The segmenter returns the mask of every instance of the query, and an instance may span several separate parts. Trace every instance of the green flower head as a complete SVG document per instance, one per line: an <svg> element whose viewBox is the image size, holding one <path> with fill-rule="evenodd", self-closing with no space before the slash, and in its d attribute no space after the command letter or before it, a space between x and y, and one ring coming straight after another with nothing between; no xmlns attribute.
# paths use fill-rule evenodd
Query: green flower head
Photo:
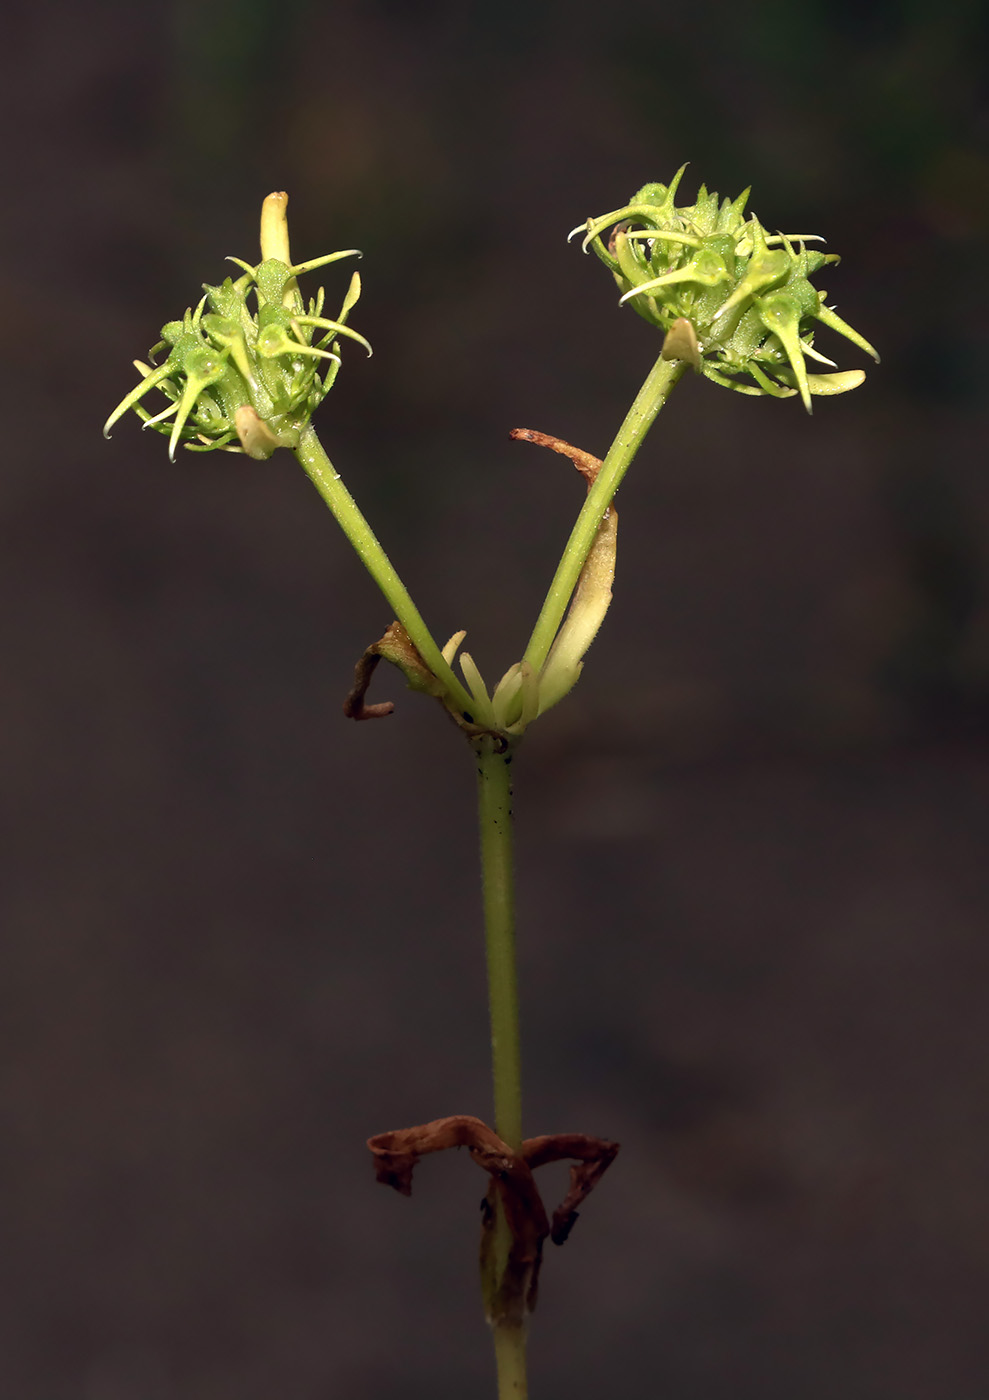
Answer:
<svg viewBox="0 0 989 1400"><path fill-rule="evenodd" d="M690 361L694 368L716 383L744 394L786 397L799 393L809 413L812 395L832 395L857 387L865 378L862 370L820 374L807 372L807 359L835 366L814 348L815 321L837 332L879 361L873 346L824 304L825 295L808 280L823 266L839 262L838 256L806 248L816 235L769 233L754 215L744 216L748 190L732 202L701 186L694 204L678 206L673 202L686 166L668 184L646 184L625 207L589 221L570 235L585 232L584 251L591 246L613 274L622 294L621 303L629 302L644 319L665 332L663 357ZM601 235L611 229L607 245Z"/></svg>
<svg viewBox="0 0 989 1400"><path fill-rule="evenodd" d="M160 342L149 351L150 364L134 361L142 380L118 405L103 428L105 436L122 415L132 408L147 426L168 436L170 457L181 441L192 451L237 450L259 459L269 458L277 447L295 447L314 410L328 393L340 366L339 341L345 337L359 342L371 354L368 342L345 323L360 294L360 279L356 271L335 321L323 317L324 289L305 305L296 280L299 275L358 253L348 249L293 266L290 255L286 214L288 195L274 192L264 200L261 218L261 261L256 267L231 257L243 274L218 286L204 285L205 295L196 307L162 328ZM141 403L151 389L159 389L169 403L153 415Z"/></svg>

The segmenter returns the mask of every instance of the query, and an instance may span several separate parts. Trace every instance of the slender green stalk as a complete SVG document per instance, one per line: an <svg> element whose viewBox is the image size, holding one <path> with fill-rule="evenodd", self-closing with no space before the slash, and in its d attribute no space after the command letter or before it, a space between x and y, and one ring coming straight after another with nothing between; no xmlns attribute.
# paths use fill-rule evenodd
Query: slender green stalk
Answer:
<svg viewBox="0 0 989 1400"><path fill-rule="evenodd" d="M510 774L511 752L497 753L494 741L486 738L475 743L478 760L478 805L488 976L496 1132L513 1151L519 1151L522 1140L521 1087L519 1019L515 943L512 806Z"/></svg>
<svg viewBox="0 0 989 1400"><path fill-rule="evenodd" d="M561 623L603 516L654 419L688 366L685 360L663 360L660 356L643 384L606 456L574 526L527 647L525 659L538 673L543 666Z"/></svg>
<svg viewBox="0 0 989 1400"><path fill-rule="evenodd" d="M521 1066L516 956L511 771L512 752L499 752L494 739L484 738L474 743L478 767L478 806L487 961L496 1132L516 1153L522 1145ZM527 1395L524 1322L495 1317L492 1322L497 1369L499 1400L524 1400ZM499 1202L495 1225L495 1288L500 1282L512 1240Z"/></svg>
<svg viewBox="0 0 989 1400"><path fill-rule="evenodd" d="M474 701L448 665L408 592L369 524L331 463L311 425L305 429L295 454L333 514L364 565L378 586L429 668L445 686L461 710L473 715Z"/></svg>

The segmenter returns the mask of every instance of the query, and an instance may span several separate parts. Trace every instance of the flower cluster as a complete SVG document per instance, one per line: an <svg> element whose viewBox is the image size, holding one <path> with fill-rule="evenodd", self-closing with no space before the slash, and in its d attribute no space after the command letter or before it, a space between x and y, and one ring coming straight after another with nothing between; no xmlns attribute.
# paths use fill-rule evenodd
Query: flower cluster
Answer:
<svg viewBox="0 0 989 1400"><path fill-rule="evenodd" d="M358 253L349 249L295 265L291 264L285 211L288 196L279 192L265 199L261 221L261 262L256 266L231 258L244 273L217 286L204 285L205 295L193 311L162 327L161 340L149 353L151 364L135 361L142 382L124 398L107 420L104 435L124 413L133 408L147 426L168 435L170 457L181 441L192 451L231 450L265 460L278 447L296 448L312 414L329 391L340 365L337 341L346 336L370 350L368 342L345 323L360 294L360 279L356 271L335 321L323 317L324 292L321 287L306 307L296 281L299 275ZM151 414L140 402L151 389L159 389L169 402L159 413Z"/></svg>
<svg viewBox="0 0 989 1400"><path fill-rule="evenodd" d="M719 384L745 394L784 397L799 393L809 412L812 396L843 393L863 382L865 372L808 373L806 360L834 365L813 347L814 322L840 333L878 361L874 347L823 303L826 295L810 284L810 276L839 257L805 247L816 235L769 233L754 215L744 216L748 190L732 202L701 186L694 205L678 206L673 202L686 166L668 184L646 184L625 207L589 221L570 235L585 232L584 251L591 246L613 274L623 296L644 319L665 332L664 358L689 360L699 372ZM610 228L607 245L600 236Z"/></svg>

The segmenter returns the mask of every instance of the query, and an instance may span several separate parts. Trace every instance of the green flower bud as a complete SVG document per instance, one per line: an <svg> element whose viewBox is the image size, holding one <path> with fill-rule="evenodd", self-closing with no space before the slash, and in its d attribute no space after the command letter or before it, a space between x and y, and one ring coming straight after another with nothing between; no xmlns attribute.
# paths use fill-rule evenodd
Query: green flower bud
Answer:
<svg viewBox="0 0 989 1400"><path fill-rule="evenodd" d="M181 441L192 451L224 449L266 460L279 446L294 448L315 409L330 390L340 365L339 343L342 337L357 341L371 354L369 343L346 323L360 295L361 283L356 271L335 321L323 317L324 289L306 305L298 288L297 276L358 253L349 249L296 265L291 264L286 214L288 195L276 192L265 199L261 217L261 261L256 267L235 258L229 259L244 271L235 281L228 277L220 286L204 285L205 297L180 320L165 324L160 342L150 351L150 365L134 361L142 380L120 403L106 422L104 435L127 410L134 409L145 425L169 436L170 458ZM141 402L151 389L159 389L169 402L159 413L151 414Z"/></svg>
<svg viewBox="0 0 989 1400"><path fill-rule="evenodd" d="M878 361L874 348L824 304L824 295L808 279L824 265L839 262L838 257L805 247L816 235L768 233L755 216L743 214L749 190L732 202L701 186L694 205L677 206L674 201L685 165L667 186L656 183L643 186L624 208L591 220L570 234L584 232L584 251L592 247L613 274L622 294L619 304L630 303L643 318L665 333L663 357L688 359L697 370L716 383L745 394L789 397L799 393L809 413L812 395L832 395L856 387L865 377L862 371L808 374L806 359L834 364L814 349L813 333L815 320L842 335ZM608 243L601 237L610 228Z"/></svg>

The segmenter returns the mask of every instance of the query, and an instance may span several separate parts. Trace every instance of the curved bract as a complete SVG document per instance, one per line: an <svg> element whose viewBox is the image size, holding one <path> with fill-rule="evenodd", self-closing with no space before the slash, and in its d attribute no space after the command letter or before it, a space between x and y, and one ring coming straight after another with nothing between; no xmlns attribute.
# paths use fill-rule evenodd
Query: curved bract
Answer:
<svg viewBox="0 0 989 1400"><path fill-rule="evenodd" d="M622 293L621 302L631 304L641 317L666 333L665 358L689 360L697 370L716 383L745 394L788 397L799 393L809 412L812 395L832 395L856 387L865 377L861 370L819 374L808 372L807 360L834 365L814 348L815 321L836 331L878 361L875 348L824 304L825 294L810 283L811 276L839 257L806 247L817 235L770 233L754 215L744 215L748 189L732 202L701 186L693 205L677 205L674 200L686 166L668 184L645 184L624 207L588 221L570 234L584 232L584 251L591 247L611 271Z"/></svg>

